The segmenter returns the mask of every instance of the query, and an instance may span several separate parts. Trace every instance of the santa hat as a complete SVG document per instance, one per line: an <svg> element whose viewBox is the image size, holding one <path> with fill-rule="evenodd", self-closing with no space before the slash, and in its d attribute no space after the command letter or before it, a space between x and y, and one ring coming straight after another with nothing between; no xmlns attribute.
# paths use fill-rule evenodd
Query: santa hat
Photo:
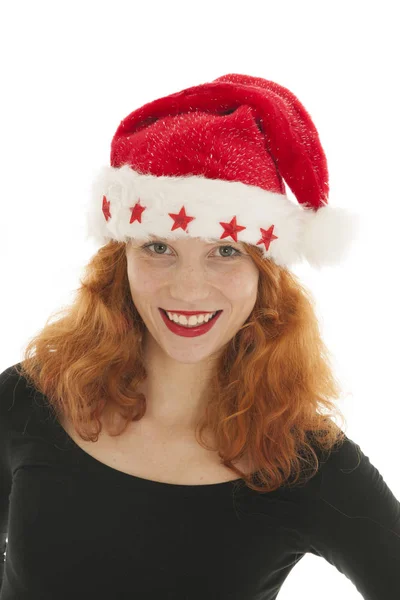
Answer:
<svg viewBox="0 0 400 600"><path fill-rule="evenodd" d="M87 235L102 245L112 239L127 243L131 237L148 239L153 236L171 239L194 237L210 242L221 240L249 243L261 248L264 256L285 267L304 260L314 267L339 264L345 256L359 229L359 216L344 209L328 205L328 174L326 158L315 126L309 114L293 93L277 83L249 75L229 74L208 83L188 88L148 103L132 112L120 122L111 143L110 165L101 168L95 178L87 211ZM284 180L290 188L297 201L293 201L286 195Z"/></svg>

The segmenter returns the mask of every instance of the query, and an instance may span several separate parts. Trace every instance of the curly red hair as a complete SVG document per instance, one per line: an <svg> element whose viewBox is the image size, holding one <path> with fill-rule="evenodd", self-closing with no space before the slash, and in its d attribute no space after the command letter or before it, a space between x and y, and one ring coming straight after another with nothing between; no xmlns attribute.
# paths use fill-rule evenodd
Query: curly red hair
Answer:
<svg viewBox="0 0 400 600"><path fill-rule="evenodd" d="M258 296L251 315L223 350L215 369L207 395L206 411L196 430L197 441L205 448L217 450L223 464L228 467L252 489L261 492L270 492L282 486L304 483L317 472L319 463L318 451L329 452L345 439L345 433L332 419L338 416L343 425L345 418L334 401L340 397L341 389L332 372L329 354L321 336L312 298L292 272L263 257L260 249L252 245L243 244L259 270ZM57 415L66 414L83 440L96 442L102 427L99 415L121 415L120 428L105 427L110 435L121 435L130 421L141 419L146 410L146 396L134 390L146 377L142 351L142 340L146 327L133 303L128 282L125 243L110 241L90 259L73 304L53 314L59 318L53 322L48 318L44 327L26 346L19 373L47 398ZM254 469L251 474L244 473L233 464L246 455ZM212 449L203 439L204 429L211 432L216 445Z"/></svg>

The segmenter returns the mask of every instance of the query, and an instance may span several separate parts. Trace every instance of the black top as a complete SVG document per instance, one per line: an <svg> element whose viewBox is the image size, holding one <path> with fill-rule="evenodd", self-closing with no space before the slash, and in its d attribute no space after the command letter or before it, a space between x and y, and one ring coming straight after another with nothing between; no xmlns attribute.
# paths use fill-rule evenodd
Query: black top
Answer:
<svg viewBox="0 0 400 600"><path fill-rule="evenodd" d="M73 441L60 424L46 398L16 373L12 365L0 374L0 534L6 554L0 600L128 599L153 600L274 600L290 572L307 552L322 557L348 578L366 600L400 600L400 504L360 447L349 438L321 464L317 474L303 486L281 488L271 493L261 494L249 489L242 480L208 485L180 485L158 482L127 474L112 468L90 456Z"/></svg>

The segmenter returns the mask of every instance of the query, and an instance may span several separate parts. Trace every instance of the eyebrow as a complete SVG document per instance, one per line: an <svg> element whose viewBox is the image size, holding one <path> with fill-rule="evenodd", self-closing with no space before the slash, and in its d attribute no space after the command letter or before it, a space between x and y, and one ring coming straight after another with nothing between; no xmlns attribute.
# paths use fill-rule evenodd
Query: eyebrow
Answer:
<svg viewBox="0 0 400 600"><path fill-rule="evenodd" d="M206 246L215 245L215 244L224 245L240 245L240 242L231 241L227 240L214 240L216 241L206 243ZM153 239L162 241L166 243L170 243L175 241L175 239L169 239L159 236L154 235L150 235L150 238ZM176 239L179 240L179 238Z"/></svg>

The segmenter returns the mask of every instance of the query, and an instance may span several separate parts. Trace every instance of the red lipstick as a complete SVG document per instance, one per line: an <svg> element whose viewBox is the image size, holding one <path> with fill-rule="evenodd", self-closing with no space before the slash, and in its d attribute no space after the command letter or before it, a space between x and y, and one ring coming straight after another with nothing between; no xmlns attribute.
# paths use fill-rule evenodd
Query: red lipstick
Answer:
<svg viewBox="0 0 400 600"><path fill-rule="evenodd" d="M213 327L218 319L222 313L222 310L220 311L212 318L206 323L193 327L185 327L170 320L164 310L164 309L159 308L160 313L164 322L170 331L180 336L185 337L193 337L205 334Z"/></svg>

